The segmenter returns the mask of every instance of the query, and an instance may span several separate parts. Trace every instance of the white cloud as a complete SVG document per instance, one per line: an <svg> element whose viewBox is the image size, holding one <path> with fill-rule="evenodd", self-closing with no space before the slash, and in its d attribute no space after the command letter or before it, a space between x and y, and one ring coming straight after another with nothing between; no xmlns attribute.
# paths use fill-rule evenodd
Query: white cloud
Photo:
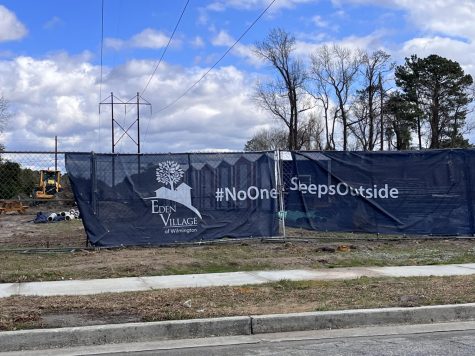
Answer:
<svg viewBox="0 0 475 356"><path fill-rule="evenodd" d="M127 40L124 40L116 38L107 38L103 41L106 48L110 48L116 50L120 50L126 48L139 48L158 49L162 48L166 46L169 40L169 36L163 33L150 28L146 29ZM181 40L174 38L171 44L175 47L181 45Z"/></svg>
<svg viewBox="0 0 475 356"><path fill-rule="evenodd" d="M58 17L57 16L53 16L52 18L45 23L43 27L47 29L52 29L57 27L63 25L63 21Z"/></svg>
<svg viewBox="0 0 475 356"><path fill-rule="evenodd" d="M46 59L23 57L0 61L0 86L9 102L13 114L4 136L7 150L50 150L54 136L58 135L61 150L109 152L111 144L110 111L108 106L102 106L100 116L98 112L99 94L99 67L91 64L87 55L71 57L63 53ZM144 107L141 111L142 152L162 152L219 149L241 149L256 127L270 122L268 115L256 109L251 99L253 80L248 73L244 73L233 67L224 67L215 69L191 92L167 110L159 110L182 94L188 87L199 79L207 69L198 67L187 68L172 66L163 61L144 96L153 106L152 116ZM115 96L128 100L142 89L153 70L156 61L132 60L116 68L105 68L102 87L104 101L113 87ZM136 117L133 104L126 113L116 107L115 118L124 126L129 126ZM118 152L135 152L135 148L131 142L123 139L123 146L118 146Z"/></svg>
<svg viewBox="0 0 475 356"><path fill-rule="evenodd" d="M18 40L23 38L28 32L26 28L17 18L15 14L2 5L0 5L0 42L7 41Z"/></svg>
<svg viewBox="0 0 475 356"><path fill-rule="evenodd" d="M475 36L475 2L472 0L421 0L417 1L401 0L396 0L396 5L400 6L408 11L410 19L418 26L424 30L442 33L454 36L459 36L473 39Z"/></svg>
<svg viewBox="0 0 475 356"><path fill-rule="evenodd" d="M434 33L442 33L448 35L474 39L475 35L475 2L472 0L374 0L333 0L332 2L338 6L343 6L348 3L359 4L370 4L378 6L384 6L401 9L407 12L408 19L420 29Z"/></svg>
<svg viewBox="0 0 475 356"><path fill-rule="evenodd" d="M420 36L405 41L394 54L402 59L415 53L420 57L436 54L455 60L460 63L466 72L475 75L475 61L473 55L475 51L475 1L471 0L420 0L416 1L410 0L333 0L335 5L342 6L349 3L358 4L370 4L378 6L384 6L396 9L401 9L407 13L406 18L422 32Z"/></svg>
<svg viewBox="0 0 475 356"><path fill-rule="evenodd" d="M361 49L362 50L369 50L384 49L381 44L381 40L383 36L383 32L378 31L365 36L350 36L339 39L336 39L332 41L324 41L316 42L314 41L310 42L299 40L296 41L295 54L303 58L308 58L309 55L317 50L324 45L331 45L335 44L339 46L347 48L354 51Z"/></svg>
<svg viewBox="0 0 475 356"><path fill-rule="evenodd" d="M420 32L419 36L407 40L392 52L399 61L413 54L424 57L434 53L456 61L460 63L466 72L475 75L475 61L474 57L475 47L475 1L471 0L348 0L332 0L333 4L342 8L348 4L366 4L403 10L406 14L406 20L413 24Z"/></svg>
<svg viewBox="0 0 475 356"><path fill-rule="evenodd" d="M205 45L205 43L202 37L198 36L196 36L191 42L191 43L194 48L203 48Z"/></svg>
<svg viewBox="0 0 475 356"><path fill-rule="evenodd" d="M109 48L115 50L120 50L126 47L126 41L120 39L114 38L105 38L104 41L104 47Z"/></svg>
<svg viewBox="0 0 475 356"><path fill-rule="evenodd" d="M148 28L140 33L132 37L131 42L131 47L144 48L152 48L156 49L160 48L165 47L168 42L169 37L163 33L149 28Z"/></svg>
<svg viewBox="0 0 475 356"><path fill-rule="evenodd" d="M262 9L266 7L270 4L271 0L222 0L218 1L215 1L208 5L206 9L213 11L223 11L227 8L232 8L244 10L249 10ZM270 11L276 11L281 9L292 8L300 4L316 2L319 0L279 0L274 3L270 9Z"/></svg>
<svg viewBox="0 0 475 356"><path fill-rule="evenodd" d="M312 21L317 27L324 28L328 27L329 25L328 21L326 21L321 17L322 16L316 15L312 17Z"/></svg>
<svg viewBox="0 0 475 356"><path fill-rule="evenodd" d="M261 65L261 61L256 57L253 51L254 45L244 45L238 42L231 51L231 53L239 57L246 59L248 63L258 67ZM215 35L211 42L214 46L230 47L234 44L236 40L229 35L226 31L222 30Z"/></svg>
<svg viewBox="0 0 475 356"><path fill-rule="evenodd" d="M222 30L212 39L211 43L216 46L226 46L230 47L235 41L226 31Z"/></svg>
<svg viewBox="0 0 475 356"><path fill-rule="evenodd" d="M475 43L469 43L444 37L434 36L436 37L421 37L412 39L404 43L400 52L401 57L408 57L413 54L417 54L421 58L428 56L432 54L436 54L459 62L464 71L475 77L475 62L472 54L475 53Z"/></svg>

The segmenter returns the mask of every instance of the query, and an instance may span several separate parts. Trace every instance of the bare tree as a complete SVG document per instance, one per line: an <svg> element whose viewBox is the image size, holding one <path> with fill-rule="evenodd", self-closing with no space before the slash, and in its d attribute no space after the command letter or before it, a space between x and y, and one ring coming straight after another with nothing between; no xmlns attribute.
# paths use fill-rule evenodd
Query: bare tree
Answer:
<svg viewBox="0 0 475 356"><path fill-rule="evenodd" d="M268 82L258 84L255 97L259 105L266 110L270 111L276 118L284 122L288 129L288 149L293 150L298 149L299 114L312 108L306 97L305 85L306 75L302 62L292 56L295 45L295 38L285 31L281 29L272 29L264 41L257 43L254 51L257 56L272 66L277 72L277 76L272 80Z"/></svg>
<svg viewBox="0 0 475 356"><path fill-rule="evenodd" d="M351 131L360 142L365 150L374 150L378 141L380 142L380 149L383 150L384 128L384 122L382 112L382 104L385 93L383 86L382 76L390 71L394 68L394 63L389 63L390 55L381 50L370 53L364 52L360 52L360 71L363 87L358 93L353 110L356 117L356 121L351 123Z"/></svg>
<svg viewBox="0 0 475 356"><path fill-rule="evenodd" d="M246 142L244 149L246 151L262 151L282 149L287 149L287 131L285 127L275 127L268 129L261 129L254 134L251 139ZM324 131L323 125L317 116L313 112L307 120L301 120L297 134L297 144L296 149L301 150L323 150L323 142L322 135Z"/></svg>
<svg viewBox="0 0 475 356"><path fill-rule="evenodd" d="M321 107L323 116L324 126L323 128L325 136L325 143L321 149L328 150L335 150L336 146L334 136L335 138L335 130L336 116L332 115L337 111L331 107L331 87L321 76L323 72L318 71L313 73L314 76L312 81L314 84L313 90L309 90L310 95L312 95L317 102Z"/></svg>
<svg viewBox="0 0 475 356"><path fill-rule="evenodd" d="M246 142L244 149L246 151L262 151L282 149L286 149L288 142L288 135L285 128L284 127L278 128L262 129L254 134L252 138Z"/></svg>
<svg viewBox="0 0 475 356"><path fill-rule="evenodd" d="M336 102L338 110L334 111L334 118L341 120L343 131L343 150L348 150L348 139L349 113L348 101L350 97L352 86L357 75L360 61L357 53L347 48L341 47L334 44L330 47L325 45L321 47L311 56L312 64L312 72L316 87L320 92L316 94L319 95L325 100L325 88L331 88L331 96ZM330 134L327 126L327 143L331 134ZM334 121L331 126L334 127Z"/></svg>
<svg viewBox="0 0 475 356"><path fill-rule="evenodd" d="M358 92L358 94L354 100L352 104L352 112L354 121L351 122L349 126L350 131L356 140L359 148L364 151L370 150L370 140L369 129L371 120L368 120L370 107L369 109L368 104L368 92L363 90Z"/></svg>
<svg viewBox="0 0 475 356"><path fill-rule="evenodd" d="M315 113L312 113L307 121L300 125L298 133L298 142L300 150L323 150L325 146L322 136L325 130L324 126Z"/></svg>

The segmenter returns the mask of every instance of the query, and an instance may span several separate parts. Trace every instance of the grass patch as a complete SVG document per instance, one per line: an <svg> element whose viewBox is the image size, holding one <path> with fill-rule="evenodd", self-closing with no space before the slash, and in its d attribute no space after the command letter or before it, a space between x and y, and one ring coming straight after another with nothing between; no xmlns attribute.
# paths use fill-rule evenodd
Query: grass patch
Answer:
<svg viewBox="0 0 475 356"><path fill-rule="evenodd" d="M328 242L316 241L302 242L290 240L286 243L263 243L256 241L237 244L198 246L187 246L160 248L129 248L109 250L79 251L72 253L52 253L30 254L4 251L0 253L0 282L15 282L72 279L111 278L118 277L205 273L282 269L305 269L372 266L383 266L475 263L475 240L432 240L418 241L401 239L392 241L352 241L348 251L339 251L338 246L347 242L332 241Z"/></svg>
<svg viewBox="0 0 475 356"><path fill-rule="evenodd" d="M279 281L274 283L270 283L269 286L277 290L304 290L309 289L313 287L315 283L314 281L293 281L285 279Z"/></svg>
<svg viewBox="0 0 475 356"><path fill-rule="evenodd" d="M192 288L131 293L112 293L89 296L27 297L12 297L0 299L0 330L65 326L77 326L104 322L115 323L134 321L153 321L248 315L367 308L392 307L408 307L426 305L463 303L475 302L475 276L458 276L454 277L373 278L364 278L340 281L294 281L284 280L263 285L252 285L237 287ZM57 320L61 320L63 324L57 326Z"/></svg>

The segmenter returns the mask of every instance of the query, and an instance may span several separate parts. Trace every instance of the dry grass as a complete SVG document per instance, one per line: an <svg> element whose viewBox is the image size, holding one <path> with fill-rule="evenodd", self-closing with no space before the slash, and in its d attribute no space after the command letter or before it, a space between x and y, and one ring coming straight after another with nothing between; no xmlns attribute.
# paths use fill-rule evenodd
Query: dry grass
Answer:
<svg viewBox="0 0 475 356"><path fill-rule="evenodd" d="M403 240L384 240L370 241L360 240L350 241L327 239L314 239L307 242L267 243L256 241L237 244L156 248L133 248L109 250L80 251L71 253L34 253L0 252L0 282L16 282L50 280L103 278L198 273L280 269L304 269L363 266L413 265L463 263L475 263L475 240L429 240L425 241ZM349 247L348 251L339 251L337 247L343 244Z"/></svg>
<svg viewBox="0 0 475 356"><path fill-rule="evenodd" d="M300 282L282 281L270 284L252 286L165 290L135 293L125 293L103 294L91 296L57 297L13 297L0 299L0 330L9 330L46 327L71 326L138 321L154 321L242 315L264 314L379 307L410 306L475 302L475 276L459 276L455 277L376 278L363 278L345 281L308 281Z"/></svg>

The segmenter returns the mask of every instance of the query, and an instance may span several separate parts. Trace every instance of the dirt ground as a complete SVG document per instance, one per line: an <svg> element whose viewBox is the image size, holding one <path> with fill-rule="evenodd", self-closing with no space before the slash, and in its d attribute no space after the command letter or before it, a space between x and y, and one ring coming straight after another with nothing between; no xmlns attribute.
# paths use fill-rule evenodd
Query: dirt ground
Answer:
<svg viewBox="0 0 475 356"><path fill-rule="evenodd" d="M26 214L19 214L14 212L5 214L0 214L0 249L17 248L25 248L23 247L36 248L65 247L86 247L86 235L81 220L63 221L53 223L39 224L32 223L38 212L43 212L47 215L54 212L69 211L70 207L65 207L57 206L54 208L48 208L44 210L45 207L30 207Z"/></svg>

